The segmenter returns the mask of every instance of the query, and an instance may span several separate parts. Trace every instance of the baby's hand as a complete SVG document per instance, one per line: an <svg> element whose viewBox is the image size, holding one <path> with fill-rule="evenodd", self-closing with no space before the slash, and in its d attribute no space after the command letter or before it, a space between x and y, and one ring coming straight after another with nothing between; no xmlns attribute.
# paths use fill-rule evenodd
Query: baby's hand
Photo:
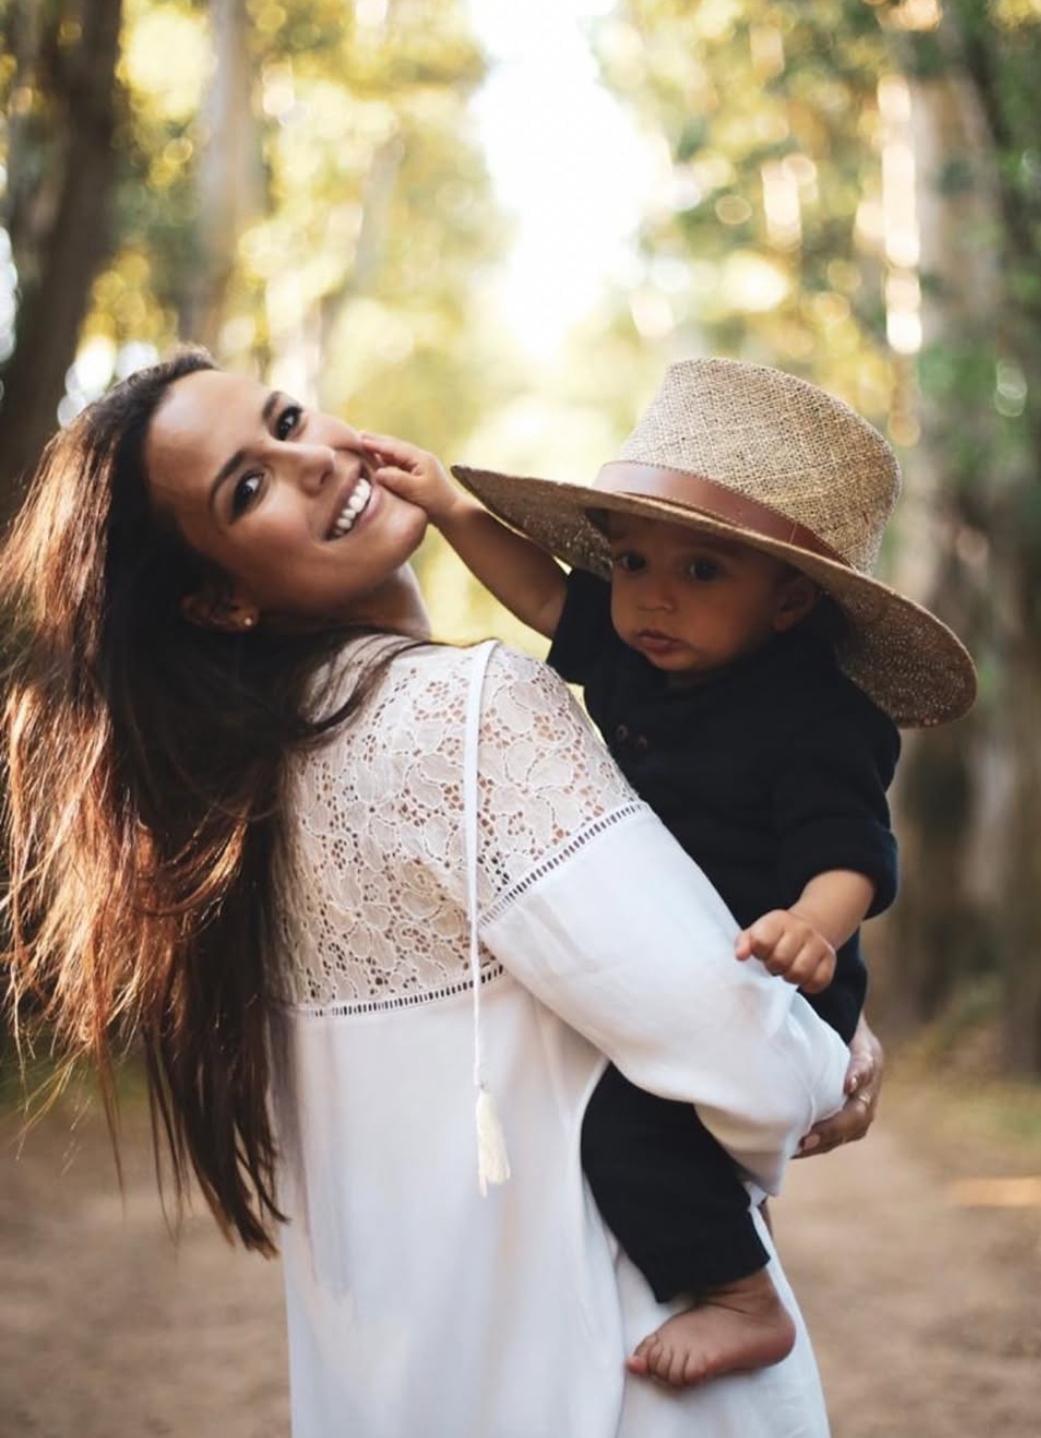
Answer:
<svg viewBox="0 0 1041 1438"><path fill-rule="evenodd" d="M835 948L805 919L790 910L775 910L764 915L737 937L736 954L739 959L759 958L770 972L810 993L822 992L832 982L836 964Z"/></svg>
<svg viewBox="0 0 1041 1438"><path fill-rule="evenodd" d="M424 509L432 523L439 525L450 515L460 495L438 458L433 454L398 438L362 431L360 437L374 465L375 478L396 494Z"/></svg>

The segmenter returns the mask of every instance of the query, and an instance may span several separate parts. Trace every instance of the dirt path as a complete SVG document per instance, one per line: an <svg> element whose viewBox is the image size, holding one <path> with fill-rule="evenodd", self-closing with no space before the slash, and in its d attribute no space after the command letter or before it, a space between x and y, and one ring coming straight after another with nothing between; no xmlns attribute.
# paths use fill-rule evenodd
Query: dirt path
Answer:
<svg viewBox="0 0 1041 1438"><path fill-rule="evenodd" d="M149 1435L211 1438L275 1438L287 1432L286 1362L278 1267L228 1249L205 1216L188 1220L179 1251L168 1241L153 1191L150 1151L140 1114L127 1121L127 1202L120 1201L103 1132L95 1121L83 1125L71 1148L62 1125L51 1123L37 1131L16 1163L9 1142L0 1151L0 1419L2 1438L145 1438ZM787 1196L775 1215L780 1241L818 1346L837 1438L1024 1438L1041 1430L1041 1217L953 1207L944 1174L914 1153L902 1124L879 1123L871 1141L819 1162L796 1164Z"/></svg>
<svg viewBox="0 0 1041 1438"><path fill-rule="evenodd" d="M128 1116L124 1146L125 1204L120 1195L103 1124L86 1122L70 1144L66 1129L50 1121L32 1134L16 1163L5 1143L0 1178L0 1430L4 1438L149 1438L154 1435L199 1438L275 1438L288 1432L285 1344L279 1267L229 1248L207 1216L189 1218L177 1250L169 1239L155 1194L150 1143L141 1113Z"/></svg>
<svg viewBox="0 0 1041 1438"><path fill-rule="evenodd" d="M883 1115L868 1141L818 1160L796 1163L775 1219L778 1242L813 1336L824 1378L835 1438L1030 1438L1041 1433L1041 1209L1030 1213L958 1207L952 1200L953 1183L945 1167L916 1156L907 1130Z"/></svg>

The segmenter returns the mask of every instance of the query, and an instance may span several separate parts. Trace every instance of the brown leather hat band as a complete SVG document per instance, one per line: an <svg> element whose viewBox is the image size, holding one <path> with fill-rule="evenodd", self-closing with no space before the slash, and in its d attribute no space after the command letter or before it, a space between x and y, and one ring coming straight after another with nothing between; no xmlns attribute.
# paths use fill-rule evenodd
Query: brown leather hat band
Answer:
<svg viewBox="0 0 1041 1438"><path fill-rule="evenodd" d="M601 467L594 488L608 493L650 498L681 505L763 537L783 542L850 568L849 562L810 529L766 505L706 477L657 465L612 461Z"/></svg>

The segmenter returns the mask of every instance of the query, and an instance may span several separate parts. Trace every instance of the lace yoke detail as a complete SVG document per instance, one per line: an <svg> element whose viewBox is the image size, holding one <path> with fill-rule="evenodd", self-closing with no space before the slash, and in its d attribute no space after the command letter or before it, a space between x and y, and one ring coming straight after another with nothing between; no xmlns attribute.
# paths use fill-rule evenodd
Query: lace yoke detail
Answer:
<svg viewBox="0 0 1041 1438"><path fill-rule="evenodd" d="M324 1013L351 1014L433 1001L468 989L468 936L462 827L464 734L470 651L431 646L396 655L360 710L325 746L294 760L288 790L289 844L279 883L279 917L287 963L287 1002ZM549 866L618 813L640 805L561 680L544 665L501 647L492 655L485 684L480 736L478 893L481 916L508 903ZM490 953L481 949L482 982L502 971ZM358 681L359 665L346 659L344 685Z"/></svg>

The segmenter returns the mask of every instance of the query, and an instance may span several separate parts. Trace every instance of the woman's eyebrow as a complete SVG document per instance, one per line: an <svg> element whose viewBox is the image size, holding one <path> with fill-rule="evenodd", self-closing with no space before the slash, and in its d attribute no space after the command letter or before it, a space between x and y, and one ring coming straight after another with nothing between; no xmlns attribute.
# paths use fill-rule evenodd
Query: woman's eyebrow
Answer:
<svg viewBox="0 0 1041 1438"><path fill-rule="evenodd" d="M210 484L209 499L211 509L214 507L218 491L223 483L243 462L247 454L246 447L237 450L222 466ZM261 421L266 428L282 396L281 391L275 390L268 395L260 412Z"/></svg>

